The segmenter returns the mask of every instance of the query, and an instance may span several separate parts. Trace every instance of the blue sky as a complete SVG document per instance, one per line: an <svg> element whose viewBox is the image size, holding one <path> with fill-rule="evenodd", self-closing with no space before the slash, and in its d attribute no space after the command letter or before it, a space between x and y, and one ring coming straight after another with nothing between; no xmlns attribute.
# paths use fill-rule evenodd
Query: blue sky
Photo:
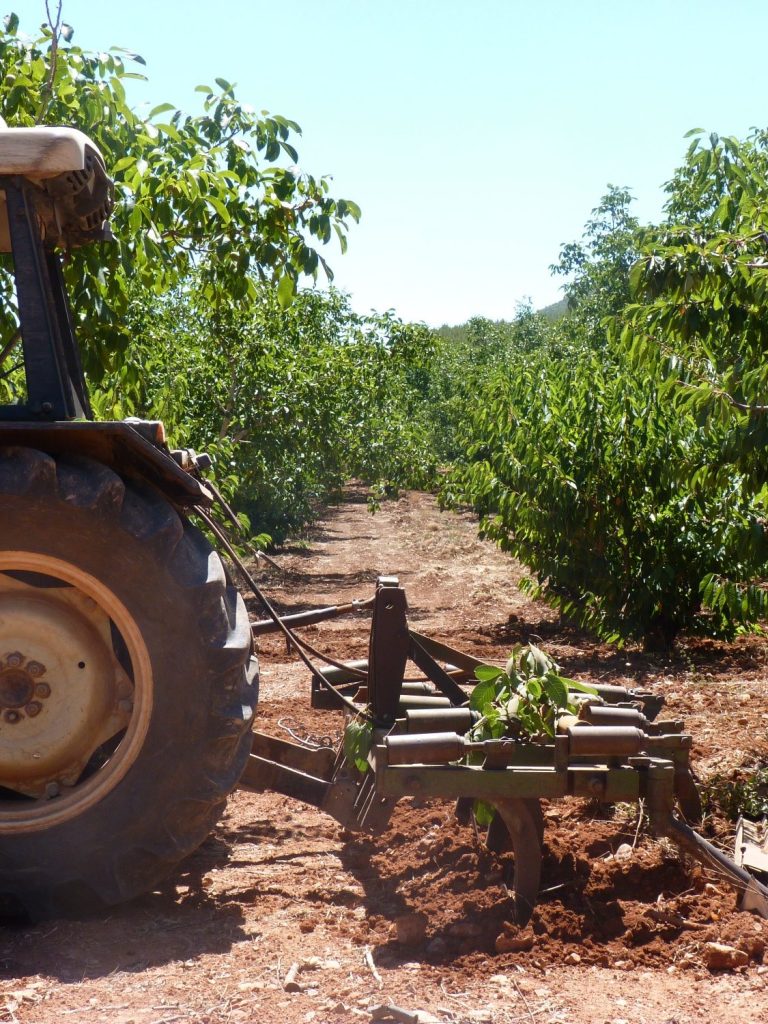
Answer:
<svg viewBox="0 0 768 1024"><path fill-rule="evenodd" d="M474 315L511 319L518 302L528 296L538 308L559 298L561 282L548 274L562 243L580 237L583 224L609 183L631 187L641 220L658 218L663 200L662 186L685 153L684 133L693 126L739 136L768 122L764 48L768 33L768 4L763 0L646 0L642 3L595 0L294 0L290 2L169 0L64 0L64 18L76 28L74 41L91 50L125 45L146 57L149 83L135 88L136 103L170 101L188 111L199 107L194 86L221 76L238 83L238 96L256 107L296 119L304 130L298 147L302 165L314 174L332 174L335 193L360 203L364 219L352 229L348 254L329 253L339 286L350 293L358 310L394 308L403 318L434 324L461 322ZM14 0L24 32L43 21L44 4L36 0Z"/></svg>

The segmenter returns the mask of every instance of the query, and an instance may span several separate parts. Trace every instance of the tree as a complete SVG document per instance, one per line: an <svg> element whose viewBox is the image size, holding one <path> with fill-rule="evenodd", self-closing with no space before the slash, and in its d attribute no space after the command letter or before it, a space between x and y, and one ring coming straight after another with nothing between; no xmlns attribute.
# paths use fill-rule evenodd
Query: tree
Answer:
<svg viewBox="0 0 768 1024"><path fill-rule="evenodd" d="M331 197L329 181L300 171L293 138L301 133L298 124L283 117L256 113L237 98L233 84L219 77L213 86L201 85L202 113L191 115L162 102L143 116L130 106L125 84L142 75L143 57L121 49L89 54L71 43L72 29L61 22L61 6L37 39L20 36L17 15L9 15L0 34L0 113L9 126L68 125L80 128L96 142L115 181L116 205L112 223L117 243L74 251L66 262L66 275L90 379L97 382L125 361L127 347L135 342L126 328L126 310L137 288L161 295L177 285L194 269L207 300L215 305L225 298L254 299L259 280L274 283L282 306L290 303L301 275L315 279L319 269L333 276L318 248L336 237L344 251L348 224L360 216L355 203ZM1 322L0 353L7 357L16 327L15 313L6 306Z"/></svg>
<svg viewBox="0 0 768 1024"><path fill-rule="evenodd" d="M604 334L601 324L604 318L619 311L629 300L629 270L637 257L639 241L639 223L630 212L632 197L628 189L608 184L608 190L587 221L581 241L568 243L562 246L559 261L550 267L551 271L568 279L564 289L572 315L589 330L595 339L600 339Z"/></svg>

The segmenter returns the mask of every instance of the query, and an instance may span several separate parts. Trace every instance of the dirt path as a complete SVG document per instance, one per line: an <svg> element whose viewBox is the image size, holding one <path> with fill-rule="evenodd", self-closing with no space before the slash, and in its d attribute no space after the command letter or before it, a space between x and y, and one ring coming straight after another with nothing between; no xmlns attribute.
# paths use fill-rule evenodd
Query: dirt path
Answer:
<svg viewBox="0 0 768 1024"><path fill-rule="evenodd" d="M544 896L518 952L495 953L509 907L502 860L491 858L471 829L458 827L447 804L400 803L389 832L375 839L350 836L318 812L279 796L238 793L216 833L163 890L97 919L51 922L0 934L0 1021L112 1024L366 1022L380 1002L428 1012L445 1024L535 1022L539 1024L765 1024L768 1020L768 969L762 963L768 923L737 911L727 889L681 861L673 849L638 832L632 807L607 811L572 800L546 808L548 849L544 867ZM552 612L527 600L516 587L519 570L503 555L476 539L472 518L440 514L429 496L406 495L371 518L361 495L351 493L349 502L329 512L306 544L279 556L288 572L261 576L283 611L369 596L377 574L396 573L408 591L411 620L420 630L497 661L517 642L536 635L571 676L659 688L697 738L697 764L704 775L729 772L768 755L768 645L745 639L732 646L692 643L676 661L653 660L637 652L614 652L559 624ZM259 728L279 734L339 736L340 716L309 711L307 672L288 659L283 642L268 637L262 644L263 684ZM324 624L306 631L311 642L339 657L364 656L368 622L361 618ZM710 973L702 964L702 945L712 939L742 946L752 959L738 972ZM282 981L292 963L313 957L314 968L301 974L302 992L286 993ZM398 940L397 920L415 930L411 945ZM612 857L621 843L636 844L627 861Z"/></svg>

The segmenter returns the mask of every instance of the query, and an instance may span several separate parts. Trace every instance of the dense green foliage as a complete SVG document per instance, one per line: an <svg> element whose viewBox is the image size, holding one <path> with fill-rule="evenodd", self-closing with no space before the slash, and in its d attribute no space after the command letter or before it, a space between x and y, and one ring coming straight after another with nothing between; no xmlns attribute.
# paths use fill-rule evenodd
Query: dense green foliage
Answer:
<svg viewBox="0 0 768 1024"><path fill-rule="evenodd" d="M131 326L142 339L143 364L131 363L130 373L114 374L99 397L103 413L118 417L136 408L163 419L174 436L215 456L223 485L252 523L277 539L311 519L320 502L335 494L350 477L359 477L382 488L431 485L436 469L419 376L432 351L430 331L423 327L406 325L389 315L358 317L339 292L300 291L291 306L283 311L273 290L263 287L257 303L210 307L194 290L164 301L147 300L133 304Z"/></svg>
<svg viewBox="0 0 768 1024"><path fill-rule="evenodd" d="M466 457L457 464L444 489L445 503L471 502L483 515L483 530L533 570L529 588L572 617L609 638L642 637L650 646L665 646L686 627L728 634L765 616L767 604L761 580L766 575L765 490L765 399L766 289L765 262L766 139L761 132L743 144L713 137L708 148L693 142L684 165L669 183L668 223L641 230L629 211L630 195L612 187L588 223L583 241L564 247L555 270L568 275L569 315L548 325L533 347L512 333L506 365L491 375L464 425Z"/></svg>
<svg viewBox="0 0 768 1024"><path fill-rule="evenodd" d="M354 202L331 197L329 181L299 171L293 140L301 132L295 121L254 111L239 101L231 84L219 78L215 87L199 86L202 112L191 115L164 103L140 115L126 98L126 81L138 77L143 58L120 50L87 54L72 43L72 31L62 25L59 18L33 39L20 34L16 16L9 16L0 38L0 112L11 127L61 123L81 128L99 145L115 183L114 242L69 253L65 269L96 415L107 418L134 415L163 418L173 443L211 451L220 483L239 509L249 513L254 530L278 537L309 520L319 504L351 476L363 477L383 492L403 484L427 485L435 476L433 433L424 412L430 377L425 368L435 350L430 332L386 316L357 317L337 292L296 291L301 275L312 281L320 267L332 275L318 248L335 237L344 251L347 225L360 215ZM0 401L23 399L23 371L15 353L19 333L8 268L0 269Z"/></svg>
<svg viewBox="0 0 768 1024"><path fill-rule="evenodd" d="M61 34L61 24L44 27L38 38L21 35L16 17L10 15L0 36L0 114L10 126L67 125L83 129L100 147L115 183L116 206L112 221L116 244L78 249L67 262L66 273L90 379L95 382L125 359L132 338L124 323L128 305L137 287L159 295L178 285L193 267L209 303L228 297L254 301L258 280L274 280L284 303L290 299L300 274L314 275L325 262L313 243L326 244L334 235L344 244L347 224L360 215L355 203L331 197L329 180L300 172L293 138L301 133L298 124L285 118L256 113L236 97L233 85L222 79L198 87L203 111L191 115L165 102L140 115L126 99L126 81L145 77L137 70L145 63L139 55L116 49L106 53L85 53ZM17 325L7 302L0 321L0 338L9 339Z"/></svg>

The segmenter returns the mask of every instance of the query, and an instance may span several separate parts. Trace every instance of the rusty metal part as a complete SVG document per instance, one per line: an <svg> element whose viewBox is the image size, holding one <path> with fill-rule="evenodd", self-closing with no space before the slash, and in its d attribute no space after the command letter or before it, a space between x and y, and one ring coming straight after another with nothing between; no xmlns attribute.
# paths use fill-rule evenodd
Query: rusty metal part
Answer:
<svg viewBox="0 0 768 1024"><path fill-rule="evenodd" d="M323 810L350 830L378 833L386 828L395 803L378 792L374 774L371 770L362 775L347 764L342 750L332 752L328 747L314 750L255 732L252 751L239 784L240 788L255 792L273 790L294 798Z"/></svg>
<svg viewBox="0 0 768 1024"><path fill-rule="evenodd" d="M36 830L81 813L111 790L126 773L143 743L152 707L152 678L149 658L138 625L114 594L79 567L35 552L3 551L0 558L0 787L19 796L0 803L0 833ZM115 652L114 635L120 635L128 655L126 666Z"/></svg>
<svg viewBox="0 0 768 1024"><path fill-rule="evenodd" d="M417 636L410 632L409 657L449 700L453 706L461 706L467 703L468 698L456 681L435 659Z"/></svg>
<svg viewBox="0 0 768 1024"><path fill-rule="evenodd" d="M645 691L607 684L590 684L600 698L608 704L639 704L646 717L652 721L656 718L664 703L664 696Z"/></svg>
<svg viewBox="0 0 768 1024"><path fill-rule="evenodd" d="M439 764L446 764L460 760L471 745L455 732L432 733L403 735L389 735L384 740L388 765Z"/></svg>
<svg viewBox="0 0 768 1024"><path fill-rule="evenodd" d="M446 697L429 694L402 694L398 703L398 712L401 713L411 709L415 710L419 709L430 710L450 709L452 706L450 699Z"/></svg>
<svg viewBox="0 0 768 1024"><path fill-rule="evenodd" d="M369 648L368 686L368 700L375 724L393 723L398 713L402 683L409 652L410 641L407 624L407 605L404 591L395 577L379 577L374 598Z"/></svg>
<svg viewBox="0 0 768 1024"><path fill-rule="evenodd" d="M514 854L513 899L513 916L516 923L521 927L527 924L535 906L540 886L542 855L539 825L541 814L538 800L529 799L497 798L493 803L506 828Z"/></svg>
<svg viewBox="0 0 768 1024"><path fill-rule="evenodd" d="M593 726L586 724L569 725L567 719L558 722L558 730L566 732L568 740L570 757L596 757L625 758L644 753L665 751L670 752L676 749L689 750L692 744L692 738L688 735L670 735L650 736L639 729L626 726Z"/></svg>
<svg viewBox="0 0 768 1024"><path fill-rule="evenodd" d="M499 814L495 814L488 828L486 835L486 844L489 850L499 853L509 848L510 838L504 820ZM530 815L535 825L540 846L544 844L544 818L540 801L535 799L528 799L524 801L528 806Z"/></svg>
<svg viewBox="0 0 768 1024"><path fill-rule="evenodd" d="M323 669L323 674L327 681L331 682L335 686L343 686L344 684L367 679L368 659L357 659L346 662L340 667L331 667Z"/></svg>
<svg viewBox="0 0 768 1024"><path fill-rule="evenodd" d="M412 708L405 711L406 732L411 733L454 732L460 734L466 734L479 719L480 714L467 708L456 708L451 707L434 709Z"/></svg>
<svg viewBox="0 0 768 1024"><path fill-rule="evenodd" d="M593 725L614 726L622 725L637 728L645 732L651 724L645 715L635 709L596 705L585 702L579 706L578 718Z"/></svg>
<svg viewBox="0 0 768 1024"><path fill-rule="evenodd" d="M441 642L437 641L414 630L410 630L410 637L425 651L434 659L449 663L461 671L467 679L476 682L474 674L476 668L486 664L486 663L478 659Z"/></svg>
<svg viewBox="0 0 768 1024"><path fill-rule="evenodd" d="M317 623L372 608L374 604L374 598L364 600L358 600L340 605L324 607L290 615L281 616L280 621L292 629ZM281 626L270 618L251 622L251 629L254 636L262 635L279 631Z"/></svg>

